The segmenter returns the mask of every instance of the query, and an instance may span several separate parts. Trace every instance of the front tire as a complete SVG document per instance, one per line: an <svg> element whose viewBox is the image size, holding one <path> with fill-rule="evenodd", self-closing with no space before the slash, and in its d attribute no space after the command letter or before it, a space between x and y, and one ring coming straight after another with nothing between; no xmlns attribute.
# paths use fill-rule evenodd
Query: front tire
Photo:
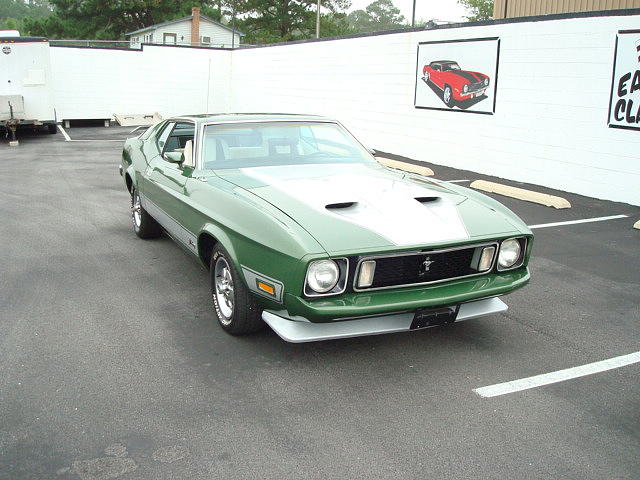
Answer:
<svg viewBox="0 0 640 480"><path fill-rule="evenodd" d="M446 105L450 108L453 108L454 104L454 101L451 87L449 85L445 85L445 88L443 92L443 100Z"/></svg>
<svg viewBox="0 0 640 480"><path fill-rule="evenodd" d="M218 243L213 250L210 262L210 273L211 293L218 322L225 331L233 335L241 335L256 332L264 327L264 323L261 317L261 311L256 300L247 289L235 268L227 252Z"/></svg>
<svg viewBox="0 0 640 480"><path fill-rule="evenodd" d="M132 187L131 204L132 222L134 231L139 238L145 239L158 238L162 233L162 228L141 205L141 200L136 188Z"/></svg>
<svg viewBox="0 0 640 480"><path fill-rule="evenodd" d="M47 130L48 134L56 134L57 132L57 124L47 124Z"/></svg>

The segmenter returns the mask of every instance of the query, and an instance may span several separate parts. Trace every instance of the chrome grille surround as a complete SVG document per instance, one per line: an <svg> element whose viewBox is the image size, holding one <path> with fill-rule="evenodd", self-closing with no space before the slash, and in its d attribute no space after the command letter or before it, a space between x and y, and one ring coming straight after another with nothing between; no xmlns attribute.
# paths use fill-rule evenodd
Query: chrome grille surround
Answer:
<svg viewBox="0 0 640 480"><path fill-rule="evenodd" d="M499 245L498 241L465 245L441 249L404 252L392 254L382 254L362 256L358 260L353 280L352 287L355 292L363 292L402 288L436 284L464 278L470 278L491 273L494 269L498 257ZM488 270L471 274L423 282L419 282L397 285L377 287L357 288L357 282L360 272L360 267L362 262L368 260L409 256L419 256L439 254L456 251L481 248L494 245L495 249L490 268Z"/></svg>

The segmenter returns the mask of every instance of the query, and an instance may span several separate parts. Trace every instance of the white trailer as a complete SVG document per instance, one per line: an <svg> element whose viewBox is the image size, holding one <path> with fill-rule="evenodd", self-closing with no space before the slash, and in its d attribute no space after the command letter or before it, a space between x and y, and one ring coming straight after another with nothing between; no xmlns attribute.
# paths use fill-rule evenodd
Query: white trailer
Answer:
<svg viewBox="0 0 640 480"><path fill-rule="evenodd" d="M46 38L34 37L21 37L16 31L0 32L0 128L8 129L14 141L16 128L21 125L46 125L50 134L56 132L56 119L53 96L49 43Z"/></svg>

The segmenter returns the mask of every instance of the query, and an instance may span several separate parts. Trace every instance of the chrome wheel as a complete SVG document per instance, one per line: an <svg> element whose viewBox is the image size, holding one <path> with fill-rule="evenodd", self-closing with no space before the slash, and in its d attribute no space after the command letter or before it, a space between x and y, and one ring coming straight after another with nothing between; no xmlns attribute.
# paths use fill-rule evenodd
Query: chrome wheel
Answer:
<svg viewBox="0 0 640 480"><path fill-rule="evenodd" d="M142 209L139 195L138 195L137 190L134 194L132 201L132 208L131 206L132 214L132 218L135 229L139 229L141 225L141 219Z"/></svg>
<svg viewBox="0 0 640 480"><path fill-rule="evenodd" d="M451 98L451 91L450 87L446 87L444 91L444 102L448 105L450 104Z"/></svg>
<svg viewBox="0 0 640 480"><path fill-rule="evenodd" d="M221 256L216 260L214 273L215 283L215 296L216 304L220 318L218 319L225 325L231 324L234 308L234 286L230 268L225 258Z"/></svg>

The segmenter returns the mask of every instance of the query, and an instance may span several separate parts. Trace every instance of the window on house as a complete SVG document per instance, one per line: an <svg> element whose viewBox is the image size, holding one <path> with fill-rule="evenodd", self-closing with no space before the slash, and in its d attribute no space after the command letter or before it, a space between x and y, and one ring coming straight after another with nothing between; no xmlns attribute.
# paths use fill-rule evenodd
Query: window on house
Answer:
<svg viewBox="0 0 640 480"><path fill-rule="evenodd" d="M202 36L201 39L201 44L204 45L210 45L211 43L211 38L208 36Z"/></svg>
<svg viewBox="0 0 640 480"><path fill-rule="evenodd" d="M166 44L174 44L174 46L177 42L177 34L173 33L164 33L163 36L163 43Z"/></svg>

